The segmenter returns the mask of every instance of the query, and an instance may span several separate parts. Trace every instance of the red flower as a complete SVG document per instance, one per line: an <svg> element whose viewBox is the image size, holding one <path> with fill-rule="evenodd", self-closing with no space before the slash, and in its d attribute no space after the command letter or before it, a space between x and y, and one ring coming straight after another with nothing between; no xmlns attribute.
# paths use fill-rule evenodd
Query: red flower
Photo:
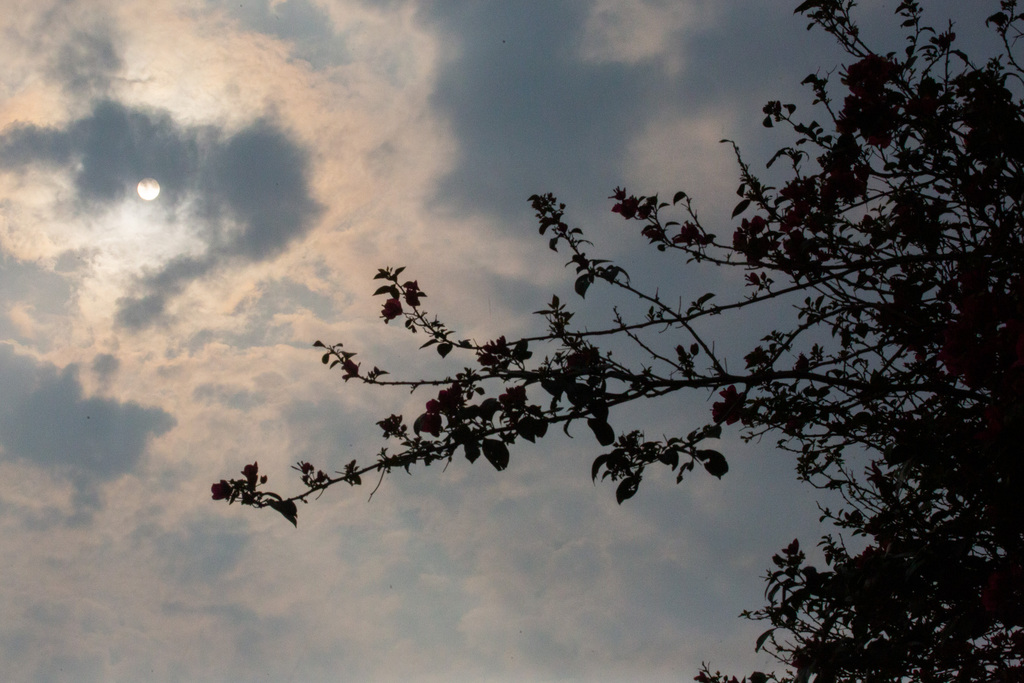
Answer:
<svg viewBox="0 0 1024 683"><path fill-rule="evenodd" d="M463 399L460 388L457 384L453 384L450 388L440 391L436 402L440 412L448 415L452 415L456 414L462 405Z"/></svg>
<svg viewBox="0 0 1024 683"><path fill-rule="evenodd" d="M987 584L981 589L981 601L985 610L990 613L1007 613L1019 609L1024 595L1024 570L1020 565L1015 564L995 571L990 575Z"/></svg>
<svg viewBox="0 0 1024 683"><path fill-rule="evenodd" d="M739 410L745 399L745 394L739 394L733 384L718 394L725 400L713 404L713 418L716 423L724 422L731 425L740 419Z"/></svg>
<svg viewBox="0 0 1024 683"><path fill-rule="evenodd" d="M427 411L421 418L419 425L421 431L431 434L435 437L439 436L442 426L442 422L440 413ZM431 403L435 403L433 400Z"/></svg>
<svg viewBox="0 0 1024 683"><path fill-rule="evenodd" d="M525 386L515 386L507 388L505 393L499 396L500 403L507 409L520 407L525 405L527 399Z"/></svg>
<svg viewBox="0 0 1024 683"><path fill-rule="evenodd" d="M222 481L213 484L211 488L213 500L219 500L228 499L231 493L232 489L231 485L225 480L220 480Z"/></svg>
<svg viewBox="0 0 1024 683"><path fill-rule="evenodd" d="M621 214L624 219L631 219L635 217L640 207L638 198L634 196L629 196L613 206L612 212Z"/></svg>
<svg viewBox="0 0 1024 683"><path fill-rule="evenodd" d="M565 359L565 365L567 369L579 369L593 366L600 362L601 356L597 348L591 347L569 354Z"/></svg>
<svg viewBox="0 0 1024 683"><path fill-rule="evenodd" d="M387 299L382 310L382 316L385 320L386 323L401 315L403 311L401 303L397 298Z"/></svg>

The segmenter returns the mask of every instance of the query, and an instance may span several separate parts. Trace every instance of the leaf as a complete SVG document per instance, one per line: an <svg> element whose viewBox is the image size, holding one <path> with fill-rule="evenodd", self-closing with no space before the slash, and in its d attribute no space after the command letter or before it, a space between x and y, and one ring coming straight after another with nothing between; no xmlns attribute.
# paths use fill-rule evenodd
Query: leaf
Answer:
<svg viewBox="0 0 1024 683"><path fill-rule="evenodd" d="M509 461L509 452L507 447L503 442L490 439L486 439L481 443L484 456L498 471L502 471L507 468Z"/></svg>
<svg viewBox="0 0 1024 683"><path fill-rule="evenodd" d="M330 357L330 353L325 353L322 357L321 361L325 365L329 363Z"/></svg>
<svg viewBox="0 0 1024 683"><path fill-rule="evenodd" d="M466 441L463 446L467 460L471 463L475 462L478 458L480 454L480 445L474 441Z"/></svg>
<svg viewBox="0 0 1024 683"><path fill-rule="evenodd" d="M542 435L542 429L546 431L546 423L536 418L528 416L524 416L515 424L516 430L518 435L534 444L537 437Z"/></svg>
<svg viewBox="0 0 1024 683"><path fill-rule="evenodd" d="M591 277L587 272L575 280L574 288L575 292L582 298L585 298L585 294L591 283Z"/></svg>
<svg viewBox="0 0 1024 683"><path fill-rule="evenodd" d="M759 652L767 640L772 634L774 632L774 628L767 630L758 637L755 643L755 652Z"/></svg>
<svg viewBox="0 0 1024 683"><path fill-rule="evenodd" d="M267 502L270 507L277 511L296 527L297 527L297 508L294 501L287 500L283 501L271 500Z"/></svg>
<svg viewBox="0 0 1024 683"><path fill-rule="evenodd" d="M596 481L597 474L598 474L602 466L604 466L606 462L609 458L609 454L602 454L595 459L592 466L592 480Z"/></svg>
<svg viewBox="0 0 1024 683"><path fill-rule="evenodd" d="M325 346L322 341L318 340L313 343L314 348L315 347L319 347L324 348Z"/></svg>
<svg viewBox="0 0 1024 683"><path fill-rule="evenodd" d="M640 478L637 476L631 476L622 480L616 491L616 499L620 506L622 502L634 496L638 489L640 482Z"/></svg>
<svg viewBox="0 0 1024 683"><path fill-rule="evenodd" d="M374 292L373 296L375 296L386 293L390 293L392 294L397 290L392 286L386 285L380 287ZM397 299L397 296L393 297Z"/></svg>
<svg viewBox="0 0 1024 683"><path fill-rule="evenodd" d="M528 341L523 339L516 344L512 352L513 359L520 362L527 360L532 357L532 352L529 351L528 346Z"/></svg>
<svg viewBox="0 0 1024 683"><path fill-rule="evenodd" d="M437 350L438 354L443 358L449 354L453 348L453 344L446 342L438 345Z"/></svg>
<svg viewBox="0 0 1024 683"><path fill-rule="evenodd" d="M807 0L799 5L794 11L794 13L800 13L812 8L817 7L821 5L822 0Z"/></svg>
<svg viewBox="0 0 1024 683"><path fill-rule="evenodd" d="M1006 14L1002 12L999 12L990 16L986 19L985 24L987 26L991 23L995 23L997 27L1001 28L1004 24L1005 25L1008 19Z"/></svg>
<svg viewBox="0 0 1024 683"><path fill-rule="evenodd" d="M726 459L720 452L713 450L698 450L695 454L698 459L701 460L708 473L720 479L723 475L727 473L729 468Z"/></svg>
<svg viewBox="0 0 1024 683"><path fill-rule="evenodd" d="M603 446L609 446L615 441L615 434L614 430L607 421L596 419L598 418L589 418L587 421L588 426L590 427L598 441Z"/></svg>
<svg viewBox="0 0 1024 683"><path fill-rule="evenodd" d="M749 199L744 199L736 205L732 213L733 218L741 214L750 206L751 200Z"/></svg>
<svg viewBox="0 0 1024 683"><path fill-rule="evenodd" d="M677 450L673 448L669 448L658 455L658 460L669 467L674 470L678 466L679 454Z"/></svg>
<svg viewBox="0 0 1024 683"><path fill-rule="evenodd" d="M686 193L682 191L675 192L673 199L673 204L675 204L682 200L686 198Z"/></svg>

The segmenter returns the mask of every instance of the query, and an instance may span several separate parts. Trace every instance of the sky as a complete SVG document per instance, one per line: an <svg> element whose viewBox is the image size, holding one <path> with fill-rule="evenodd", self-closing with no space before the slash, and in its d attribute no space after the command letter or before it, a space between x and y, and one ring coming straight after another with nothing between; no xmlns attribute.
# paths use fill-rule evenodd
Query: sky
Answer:
<svg viewBox="0 0 1024 683"><path fill-rule="evenodd" d="M810 547L820 535L813 492L798 486L787 456L727 433L720 444L732 463L724 479L648 475L636 497L619 507L612 485L590 483L590 464L601 448L586 432L516 448L506 472L463 461L389 477L369 502L369 487L332 490L300 511L297 529L275 514L211 501L210 485L254 461L283 494L301 490L291 465L305 459L330 472L354 458L370 461L383 444L374 422L396 411L415 415L429 395L361 387L322 367L312 341L343 342L364 362L410 378L457 372L397 325L384 326L372 277L381 266L399 266L427 292L427 309L476 341L542 331L537 311L556 293L593 321L608 320L610 302L595 286L582 303L572 293L572 273L537 234L527 197L553 191L602 252L629 265L653 287L689 298L731 284L726 274L668 260L609 210L616 185L642 194L688 192L709 229L730 232L738 169L724 138L735 140L756 170L790 138L759 126L768 99L810 105L803 77L837 69L844 57L779 0L598 0L587 2L280 0L4 0L0 21L6 66L0 74L0 592L0 660L11 681L535 681L690 680L703 662L740 674L773 665L752 647L763 626L737 618L740 610L760 607L770 555L798 535ZM614 427L682 435L707 420L712 396L701 394L612 411ZM983 22L999 3L927 2L936 26L954 15L961 40L988 46ZM891 0L864 0L856 15L881 52L902 49ZM717 320L709 331L727 349L770 329L775 319ZM160 196L145 202L135 188L144 177L158 180Z"/></svg>

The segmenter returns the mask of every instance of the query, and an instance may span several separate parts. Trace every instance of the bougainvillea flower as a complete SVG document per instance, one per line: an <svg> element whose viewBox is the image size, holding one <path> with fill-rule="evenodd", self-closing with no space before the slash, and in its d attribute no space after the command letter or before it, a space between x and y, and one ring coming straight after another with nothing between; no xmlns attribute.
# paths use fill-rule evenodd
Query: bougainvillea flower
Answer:
<svg viewBox="0 0 1024 683"><path fill-rule="evenodd" d="M212 496L212 500L223 500L229 498L232 490L230 483L223 479L218 482L213 484L211 488Z"/></svg>
<svg viewBox="0 0 1024 683"><path fill-rule="evenodd" d="M382 310L382 317L388 322L401 315L403 311L401 303L397 298L387 299Z"/></svg>

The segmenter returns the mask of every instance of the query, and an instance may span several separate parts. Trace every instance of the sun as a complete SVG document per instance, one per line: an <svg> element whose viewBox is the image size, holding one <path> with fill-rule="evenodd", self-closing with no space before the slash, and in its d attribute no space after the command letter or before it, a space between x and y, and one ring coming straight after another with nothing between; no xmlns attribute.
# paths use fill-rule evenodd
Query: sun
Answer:
<svg viewBox="0 0 1024 683"><path fill-rule="evenodd" d="M137 190L138 194L143 200L150 201L156 199L160 192L160 185L154 178L145 178L138 183Z"/></svg>

